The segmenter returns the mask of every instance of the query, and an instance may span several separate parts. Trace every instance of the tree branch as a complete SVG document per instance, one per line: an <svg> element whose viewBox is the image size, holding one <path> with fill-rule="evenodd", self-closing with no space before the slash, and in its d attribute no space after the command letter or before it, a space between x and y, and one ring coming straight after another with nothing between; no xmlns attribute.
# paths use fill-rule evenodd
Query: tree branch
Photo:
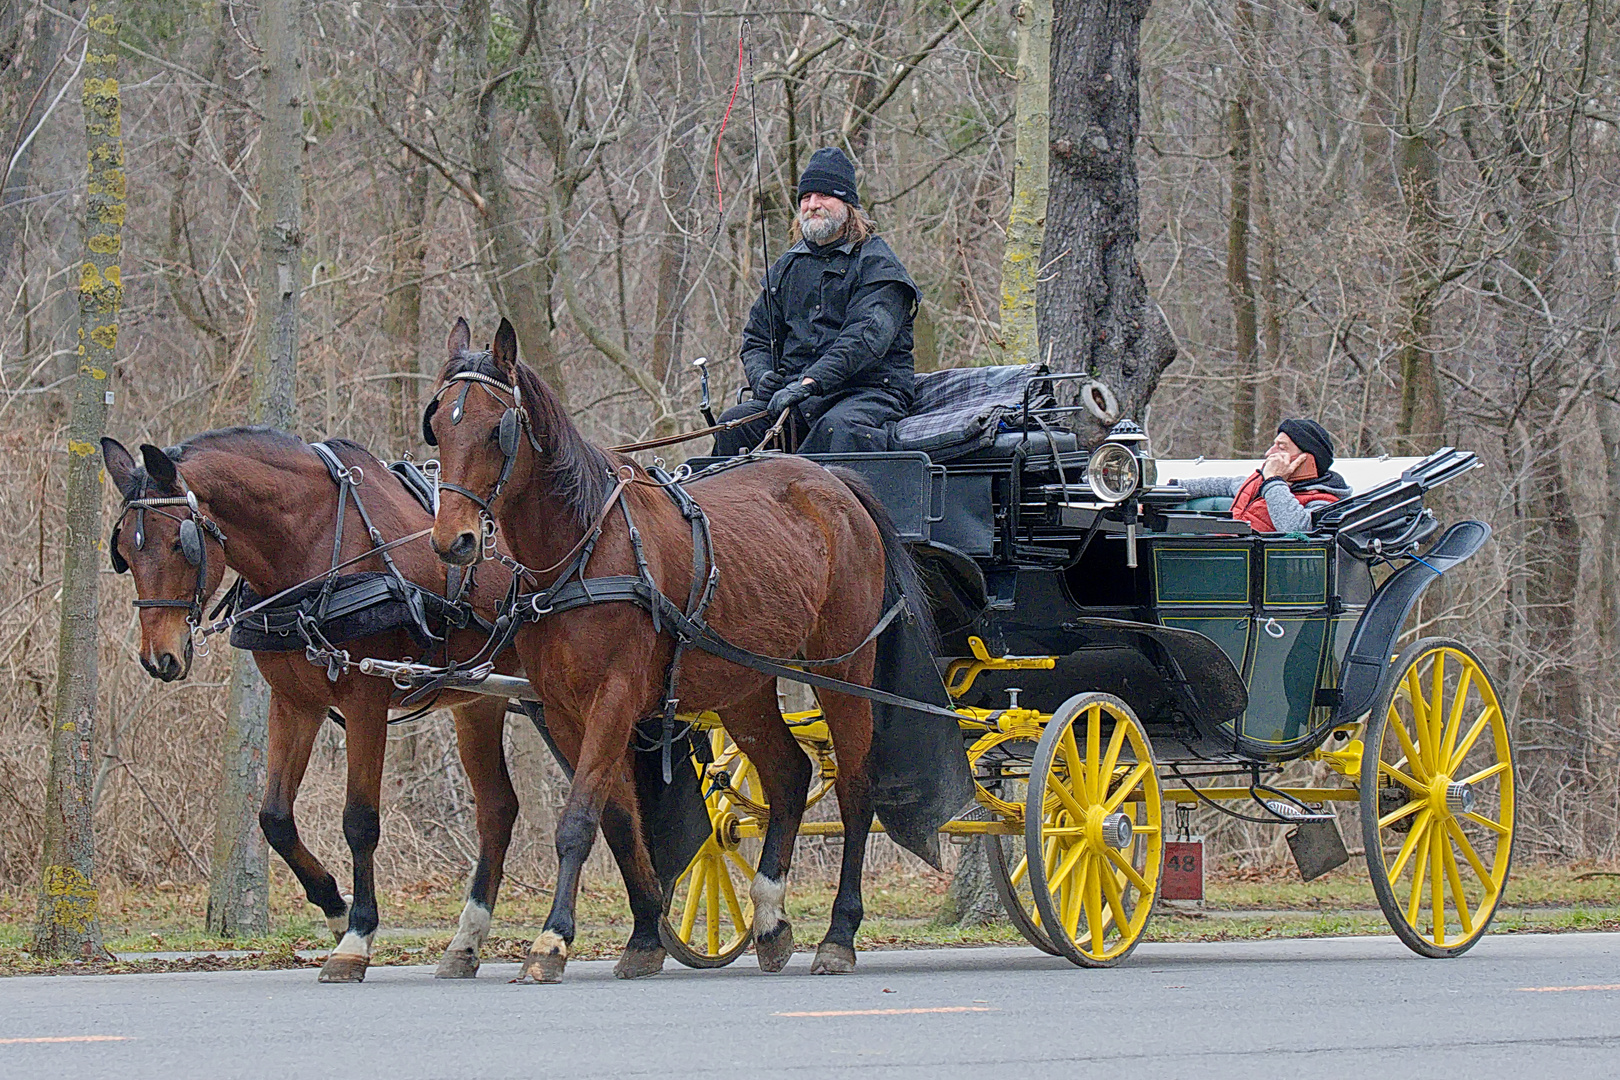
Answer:
<svg viewBox="0 0 1620 1080"><path fill-rule="evenodd" d="M406 150L436 170L475 207L481 216L487 217L489 212L485 199L467 183L457 177L446 163L416 143L403 133L394 129L383 115L378 101L374 97L370 103L371 110L378 123Z"/></svg>

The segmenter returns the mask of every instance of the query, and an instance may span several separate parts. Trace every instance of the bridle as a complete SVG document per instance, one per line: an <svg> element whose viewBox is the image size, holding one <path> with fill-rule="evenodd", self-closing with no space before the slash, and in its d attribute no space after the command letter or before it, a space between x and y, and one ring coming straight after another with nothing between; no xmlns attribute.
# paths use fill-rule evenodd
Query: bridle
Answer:
<svg viewBox="0 0 1620 1080"><path fill-rule="evenodd" d="M207 598L208 562L205 534L224 547L228 539L215 522L201 514L197 498L176 470L176 479L183 493L179 496L147 497L146 490L149 478L143 477L135 497L126 499L112 530L109 546L110 561L115 572L121 574L129 571L129 565L119 552L118 545L124 519L133 509L136 513L133 543L137 551L143 550L146 539L145 515L149 511L177 522L181 551L186 560L196 570L194 592L190 599L135 599L132 605L137 608L183 608L187 610L186 620L191 633L188 643L187 667L189 671L191 655L190 646L197 636ZM185 506L190 513L184 517L165 508Z"/></svg>
<svg viewBox="0 0 1620 1080"><path fill-rule="evenodd" d="M503 456L502 469L488 496L482 496L461 485L436 478L438 489L452 492L469 500L479 508L483 537L481 547L486 550L492 546L495 523L491 507L501 494L513 471L522 435L526 437L537 454L544 456L544 448L534 432L527 411L523 408L521 388L516 383L508 384L475 371L463 371L450 376L428 404L422 417L422 435L428 446L439 446L431 422L441 403L442 396L458 382L461 388L450 410L451 424L459 424L464 416L466 397L475 384L505 407L498 429L498 444ZM512 400L509 405L500 394L510 395Z"/></svg>

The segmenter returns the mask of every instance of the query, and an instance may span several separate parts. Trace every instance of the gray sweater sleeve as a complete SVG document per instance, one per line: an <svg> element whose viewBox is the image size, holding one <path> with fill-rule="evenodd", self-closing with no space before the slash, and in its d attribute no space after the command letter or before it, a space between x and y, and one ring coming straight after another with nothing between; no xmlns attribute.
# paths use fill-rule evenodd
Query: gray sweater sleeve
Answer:
<svg viewBox="0 0 1620 1080"><path fill-rule="evenodd" d="M1278 532L1308 532L1312 524L1310 512L1294 495L1286 483L1264 484L1262 491L1269 515Z"/></svg>
<svg viewBox="0 0 1620 1080"><path fill-rule="evenodd" d="M1216 497L1235 497L1247 477L1200 477L1180 479L1175 481L1187 491L1189 499Z"/></svg>

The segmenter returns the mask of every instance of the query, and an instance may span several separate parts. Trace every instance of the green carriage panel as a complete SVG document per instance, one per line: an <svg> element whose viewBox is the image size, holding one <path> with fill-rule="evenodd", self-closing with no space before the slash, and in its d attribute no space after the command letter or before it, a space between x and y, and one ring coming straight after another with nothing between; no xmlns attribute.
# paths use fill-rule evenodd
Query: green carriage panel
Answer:
<svg viewBox="0 0 1620 1080"><path fill-rule="evenodd" d="M1256 618L1257 631L1254 635L1253 662L1248 673L1249 707L1238 722L1240 734L1258 744L1280 746L1292 743L1308 733L1312 723L1330 620L1322 615L1303 616L1275 615Z"/></svg>
<svg viewBox="0 0 1620 1080"><path fill-rule="evenodd" d="M1294 547L1268 546L1264 553L1263 574L1263 603L1267 606L1324 606L1328 597L1328 552L1325 546Z"/></svg>
<svg viewBox="0 0 1620 1080"><path fill-rule="evenodd" d="M1156 598L1160 605L1200 604L1205 605L1247 605L1250 599L1250 552L1248 546L1208 547L1187 547L1164 545L1154 548L1154 562Z"/></svg>

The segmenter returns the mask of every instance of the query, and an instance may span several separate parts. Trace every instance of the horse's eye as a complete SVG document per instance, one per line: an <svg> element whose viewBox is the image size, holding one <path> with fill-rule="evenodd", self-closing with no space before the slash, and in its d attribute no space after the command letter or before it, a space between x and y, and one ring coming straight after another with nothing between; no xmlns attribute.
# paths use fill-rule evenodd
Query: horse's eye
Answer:
<svg viewBox="0 0 1620 1080"><path fill-rule="evenodd" d="M491 428L487 441L493 444L499 442L500 432L499 426Z"/></svg>

